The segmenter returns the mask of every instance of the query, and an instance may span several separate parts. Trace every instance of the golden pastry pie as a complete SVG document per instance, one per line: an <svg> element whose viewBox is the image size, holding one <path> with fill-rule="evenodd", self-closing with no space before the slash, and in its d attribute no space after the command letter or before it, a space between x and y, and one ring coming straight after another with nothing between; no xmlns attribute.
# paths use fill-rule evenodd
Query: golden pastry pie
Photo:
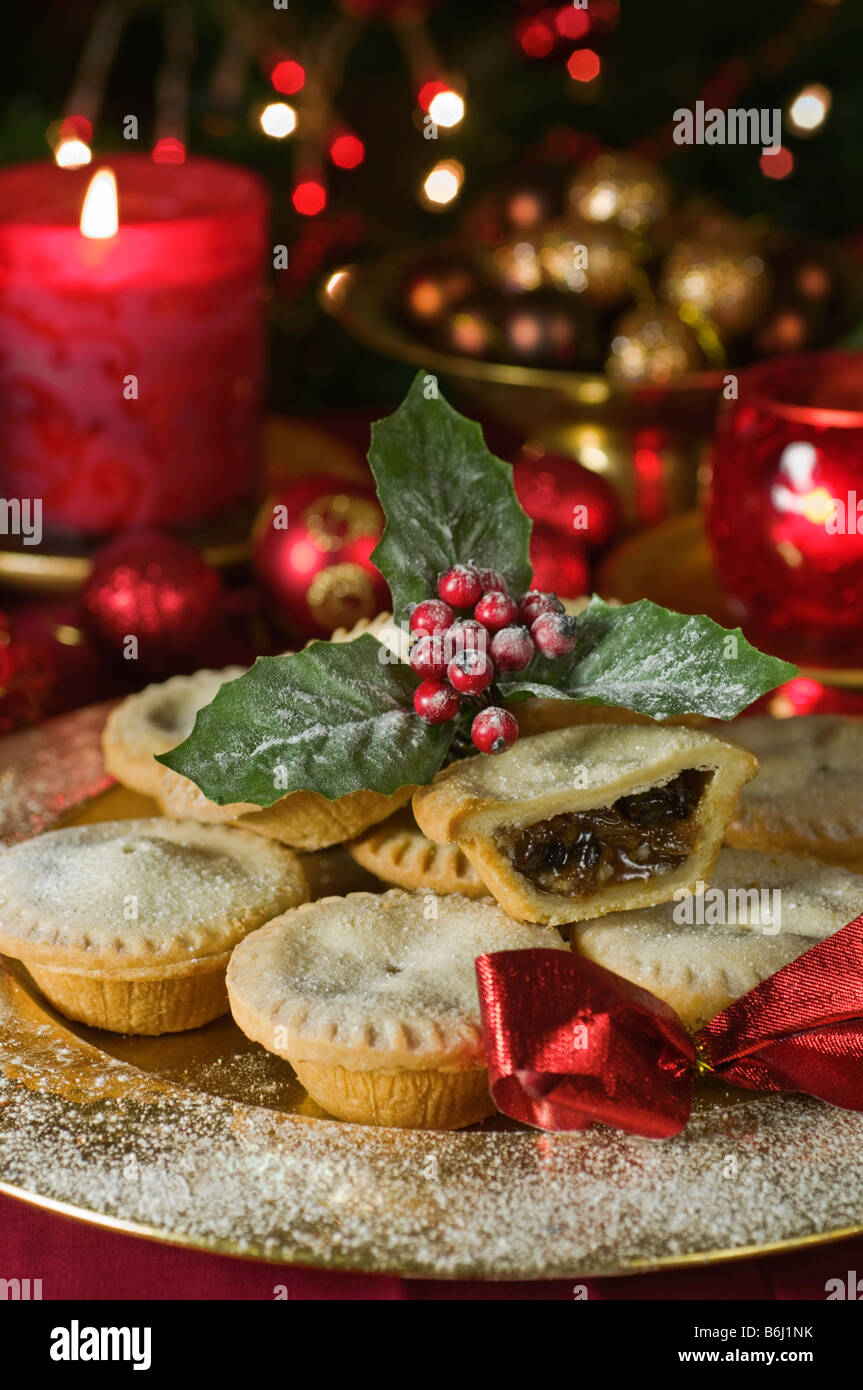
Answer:
<svg viewBox="0 0 863 1390"><path fill-rule="evenodd" d="M178 675L160 683L153 684L121 701L110 713L102 734L103 756L106 770L123 785L149 796L157 798L166 768L155 761L157 755L167 752L185 739L192 731L198 711L211 702L222 685L244 674L244 667L234 666L219 670L201 670L191 675Z"/></svg>
<svg viewBox="0 0 863 1390"><path fill-rule="evenodd" d="M404 807L382 823L371 828L347 847L354 860L382 880L412 890L425 888L441 894L461 893L469 897L482 897L490 895L476 870L457 845L437 845L419 830L410 807Z"/></svg>
<svg viewBox="0 0 863 1390"><path fill-rule="evenodd" d="M290 911L247 938L234 952L227 975L232 1015L246 1035L290 1062L311 1097L332 1115L354 1122L425 1129L452 1129L476 1122L495 1111L488 1090L474 962L484 952L537 947L569 949L555 930L515 923L492 900L476 901L457 894L435 899L394 889L383 894L359 893L324 900Z"/></svg>
<svg viewBox="0 0 863 1390"><path fill-rule="evenodd" d="M312 852L351 840L370 826L384 819L409 800L416 788L411 784L389 795L363 789L332 800L314 791L298 791L290 793L267 808L250 807L246 802L220 806L209 800L191 781L169 769L164 769L165 775L157 799L164 814L172 818L191 819L213 823L227 823L280 842L298 850Z"/></svg>
<svg viewBox="0 0 863 1390"><path fill-rule="evenodd" d="M781 851L849 865L863 862L863 785L860 778L863 765L863 719L833 714L777 719L767 715L741 718L727 726L727 736L757 755L759 774L743 791L726 832L726 842L734 847Z"/></svg>
<svg viewBox="0 0 863 1390"><path fill-rule="evenodd" d="M241 666L218 671L202 670L190 676L177 676L125 698L109 716L103 734L103 754L107 770L122 784L153 797L165 815L174 819L190 819L206 823L235 825L303 850L312 851L346 841L384 818L408 801L415 787L403 787L389 797L373 791L359 791L331 801L316 792L296 791L264 809L249 803L218 804L208 799L190 780L156 762L156 755L169 751L191 733L198 711L212 701L222 684L243 674Z"/></svg>
<svg viewBox="0 0 863 1390"><path fill-rule="evenodd" d="M523 920L559 924L665 900L678 888L708 877L741 787L758 769L752 754L700 731L676 728L597 724L563 729L519 740L508 752L495 756L480 755L449 765L413 797L413 810L420 829L439 844L457 843L502 907Z"/></svg>
<svg viewBox="0 0 863 1390"><path fill-rule="evenodd" d="M232 949L248 932L306 898L307 888L298 860L291 851L236 829L153 818L89 824L56 830L22 842L0 853L0 952L21 960L44 995L67 1017L116 1032L156 1034L195 1028L228 1011L224 975Z"/></svg>
<svg viewBox="0 0 863 1390"><path fill-rule="evenodd" d="M700 893L648 908L623 912L572 926L572 941L576 951L667 1001L689 1027L697 1030L736 999L815 944L853 920L863 909L863 877L844 869L786 855L764 854L723 848L708 886L702 883Z"/></svg>
<svg viewBox="0 0 863 1390"><path fill-rule="evenodd" d="M622 708L607 706L593 706L573 700L546 698L533 698L521 701L512 701L507 706L516 717L520 737L531 736L539 733L586 724L631 724L652 727L662 725L701 728L708 722L701 716L693 715L675 716L663 721L656 721L645 715Z"/></svg>

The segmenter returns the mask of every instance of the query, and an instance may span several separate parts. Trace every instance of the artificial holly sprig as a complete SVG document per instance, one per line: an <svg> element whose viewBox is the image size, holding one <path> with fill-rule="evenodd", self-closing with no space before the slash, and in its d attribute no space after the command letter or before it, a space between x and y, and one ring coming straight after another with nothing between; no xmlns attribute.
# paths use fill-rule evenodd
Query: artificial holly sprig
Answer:
<svg viewBox="0 0 863 1390"><path fill-rule="evenodd" d="M367 633L349 643L316 642L297 654L259 659L247 674L224 685L198 716L191 736L158 761L187 777L218 805L242 802L266 807L293 790L312 790L332 799L363 789L389 794L404 784L427 784L453 751L465 751L468 724L474 747L493 752L509 747L518 727L508 705L534 696L627 708L657 719L688 713L728 720L796 672L794 666L753 649L739 629L727 631L707 617L676 614L646 600L615 607L595 597L576 619L567 619L557 598L530 590L529 523L515 496L511 467L488 452L478 426L458 414L439 393L434 379L420 372L399 410L373 427L369 459L385 518L384 533L372 556L392 590L394 619L409 623L413 642L408 663Z"/></svg>

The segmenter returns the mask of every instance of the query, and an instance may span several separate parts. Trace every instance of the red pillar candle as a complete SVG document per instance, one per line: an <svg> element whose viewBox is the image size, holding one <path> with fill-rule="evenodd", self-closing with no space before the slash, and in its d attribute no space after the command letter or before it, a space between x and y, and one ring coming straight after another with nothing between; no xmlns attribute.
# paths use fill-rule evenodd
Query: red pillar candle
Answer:
<svg viewBox="0 0 863 1390"><path fill-rule="evenodd" d="M257 470L264 364L262 279L269 204L263 184L243 168L196 158L181 165L154 164L147 156L114 155L82 171L61 170L45 162L0 170L0 496L41 499L45 532L98 535L135 524L190 525L229 511L250 494ZM115 171L120 222L115 235L93 240L80 231L81 210L94 170L105 166Z"/></svg>

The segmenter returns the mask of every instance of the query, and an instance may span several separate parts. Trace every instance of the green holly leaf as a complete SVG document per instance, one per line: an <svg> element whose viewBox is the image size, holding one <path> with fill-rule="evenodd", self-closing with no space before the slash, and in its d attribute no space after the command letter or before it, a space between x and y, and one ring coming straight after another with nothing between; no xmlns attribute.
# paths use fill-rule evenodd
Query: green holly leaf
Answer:
<svg viewBox="0 0 863 1390"><path fill-rule="evenodd" d="M708 617L677 614L646 599L615 608L595 596L579 619L577 645L568 658L548 659L536 655L525 671L498 679L505 698L520 699L532 697L573 699L591 704L624 707L657 719L684 714L698 714L725 720L733 718L756 699L796 675L796 666L756 650L745 638L740 629L726 630Z"/></svg>
<svg viewBox="0 0 863 1390"><path fill-rule="evenodd" d="M511 467L488 451L478 424L463 417L438 393L427 398L425 385L435 379L420 371L398 411L372 426L372 442L368 457L386 521L384 533L371 557L390 585L396 618L402 617L405 605L435 595L437 575L456 562L474 561L479 566L500 571L513 593L528 590L533 575L528 552L531 523L517 502Z"/></svg>
<svg viewBox="0 0 863 1390"><path fill-rule="evenodd" d="M333 799L363 789L390 794L407 783L426 784L441 766L454 733L454 725L429 726L414 713L412 701L417 681L408 666L393 664L393 657L375 637L365 634L349 643L316 642L296 654L260 658L246 674L222 686L211 703L199 712L190 737L157 761L192 780L209 799L220 805L243 801L265 808L293 790L313 790Z"/></svg>

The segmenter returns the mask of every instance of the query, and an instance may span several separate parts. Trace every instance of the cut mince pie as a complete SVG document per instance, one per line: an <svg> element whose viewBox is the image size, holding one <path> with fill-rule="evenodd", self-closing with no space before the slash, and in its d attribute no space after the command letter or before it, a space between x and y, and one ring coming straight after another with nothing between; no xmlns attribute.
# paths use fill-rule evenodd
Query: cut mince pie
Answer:
<svg viewBox="0 0 863 1390"><path fill-rule="evenodd" d="M665 901L679 888L708 877L741 788L757 771L757 761L748 753L706 733L682 728L586 725L521 739L511 750L493 758L481 755L449 766L413 798L414 813L421 830L437 843L457 843L501 905L523 920L557 924Z"/></svg>

